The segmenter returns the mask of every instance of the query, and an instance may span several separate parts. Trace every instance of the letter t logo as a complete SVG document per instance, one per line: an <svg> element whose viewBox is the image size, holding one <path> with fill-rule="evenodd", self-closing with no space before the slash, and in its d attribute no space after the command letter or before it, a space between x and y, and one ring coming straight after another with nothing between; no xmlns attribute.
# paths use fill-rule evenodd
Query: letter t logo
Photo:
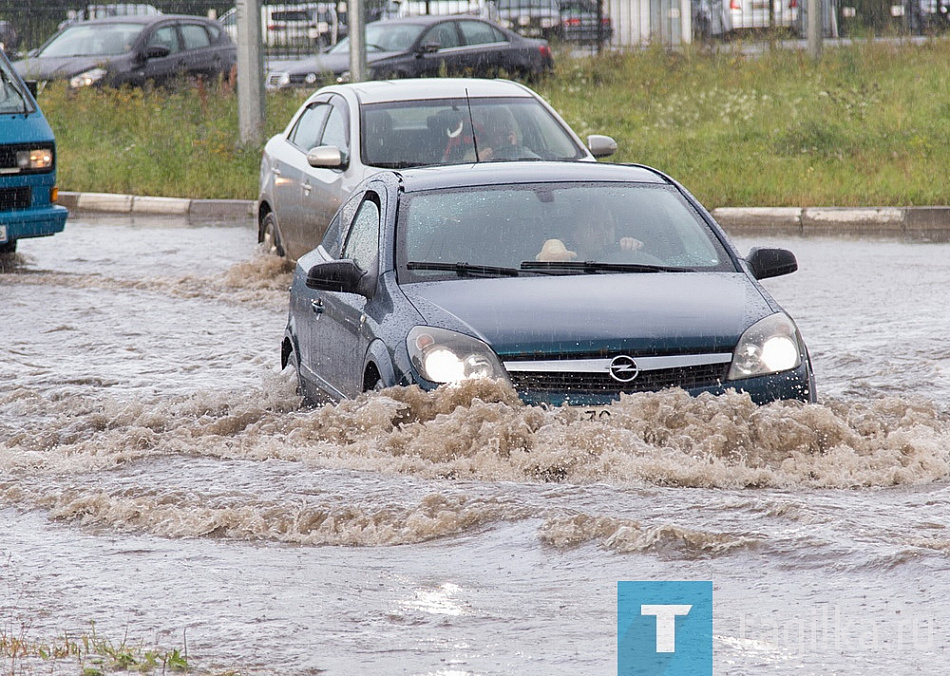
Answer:
<svg viewBox="0 0 950 676"><path fill-rule="evenodd" d="M688 615L692 607L691 605L640 605L641 615L651 615L656 617L656 653L675 653L675 617Z"/></svg>

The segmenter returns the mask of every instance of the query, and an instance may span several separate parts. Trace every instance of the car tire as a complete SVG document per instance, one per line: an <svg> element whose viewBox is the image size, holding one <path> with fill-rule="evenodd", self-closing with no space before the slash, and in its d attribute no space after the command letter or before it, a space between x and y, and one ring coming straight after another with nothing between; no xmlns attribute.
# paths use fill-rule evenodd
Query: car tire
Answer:
<svg viewBox="0 0 950 676"><path fill-rule="evenodd" d="M261 224L259 234L259 242L266 253L282 257L286 255L281 242L276 216L272 212L268 212L265 216Z"/></svg>

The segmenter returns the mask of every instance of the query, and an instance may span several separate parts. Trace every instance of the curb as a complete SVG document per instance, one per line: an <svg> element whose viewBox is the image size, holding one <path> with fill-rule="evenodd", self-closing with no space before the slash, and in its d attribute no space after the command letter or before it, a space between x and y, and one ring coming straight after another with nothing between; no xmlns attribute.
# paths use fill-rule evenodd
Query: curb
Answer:
<svg viewBox="0 0 950 676"><path fill-rule="evenodd" d="M740 234L815 235L894 236L923 241L950 241L950 207L881 207L847 208L826 207L792 208L779 207L743 208L722 207L712 210L713 217L727 230Z"/></svg>
<svg viewBox="0 0 950 676"><path fill-rule="evenodd" d="M197 220L220 220L253 219L256 214L256 201L251 200L211 199L193 199L124 195L120 194L59 192L58 204L65 207L71 212L96 212L126 214L142 214L183 216Z"/></svg>
<svg viewBox="0 0 950 676"><path fill-rule="evenodd" d="M811 207L720 207L710 211L718 223L734 234L809 235L894 236L923 241L950 241L950 206L932 207L867 207L863 208ZM257 202L253 200L169 198L100 193L60 192L58 203L73 212L94 212L185 216L190 219L208 221L226 221L256 218Z"/></svg>

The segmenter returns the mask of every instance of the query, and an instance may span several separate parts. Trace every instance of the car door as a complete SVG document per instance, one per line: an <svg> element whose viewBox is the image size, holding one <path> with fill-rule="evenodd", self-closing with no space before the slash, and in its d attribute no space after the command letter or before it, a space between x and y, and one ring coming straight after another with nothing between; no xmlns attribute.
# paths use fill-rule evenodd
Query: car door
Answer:
<svg viewBox="0 0 950 676"><path fill-rule="evenodd" d="M436 77L444 74L458 74L463 72L464 60L462 41L456 21L445 21L433 25L421 35L418 42L419 48L412 66L414 70L411 75L417 77Z"/></svg>
<svg viewBox="0 0 950 676"><path fill-rule="evenodd" d="M181 42L177 27L174 22L162 22L152 26L145 40L144 47L144 54L145 62L143 70L144 79L159 84L166 84L179 73L184 63ZM167 54L163 51L156 55L155 48L167 49Z"/></svg>
<svg viewBox="0 0 950 676"><path fill-rule="evenodd" d="M327 118L332 107L325 98L309 105L299 116L287 136L279 152L272 157L272 205L285 245L289 249L287 253L293 258L299 258L304 247L294 244L302 240L307 218L307 209L304 188L305 181L310 186L310 173L314 171L307 161L307 153L319 144Z"/></svg>
<svg viewBox="0 0 950 676"><path fill-rule="evenodd" d="M179 26L182 49L182 64L184 72L188 75L195 76L212 77L221 71L220 57L212 46L211 37L203 24L196 22L182 21ZM216 55L218 60L216 64Z"/></svg>
<svg viewBox="0 0 950 676"><path fill-rule="evenodd" d="M301 186L301 217L299 223L299 239L308 250L319 243L331 219L352 188L354 181L362 177L350 178L352 174L358 173L356 167L348 172L349 163L345 162L344 166L331 168L306 166ZM340 148L345 157L356 161L359 157L352 151L350 141L349 108L342 96L330 94L326 102L327 116L317 145Z"/></svg>
<svg viewBox="0 0 950 676"><path fill-rule="evenodd" d="M309 353L312 359L322 367L318 376L334 391L340 395L351 398L362 392L364 358L372 337L368 331L366 309L368 298L358 294L342 292L321 291L317 303L316 315L311 324ZM378 272L379 258L379 239L381 224L382 205L380 195L372 190L367 190L359 199L359 205L346 235L340 258L353 260L360 268L375 276Z"/></svg>
<svg viewBox="0 0 950 676"><path fill-rule="evenodd" d="M512 74L519 70L517 62L513 60L509 41L506 35L487 22L471 19L465 19L458 22L465 46L463 52L462 66L466 72L475 76L486 77L494 77L501 68Z"/></svg>

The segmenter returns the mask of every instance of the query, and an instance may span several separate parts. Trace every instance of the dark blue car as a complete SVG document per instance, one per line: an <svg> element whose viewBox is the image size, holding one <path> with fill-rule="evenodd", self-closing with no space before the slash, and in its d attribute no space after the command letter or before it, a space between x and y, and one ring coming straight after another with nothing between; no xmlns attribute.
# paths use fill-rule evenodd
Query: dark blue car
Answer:
<svg viewBox="0 0 950 676"><path fill-rule="evenodd" d="M469 378L486 377L508 381L526 403L606 405L623 394L680 387L693 393L741 390L760 403L780 399L815 400L815 386L808 353L794 322L756 280L796 271L795 255L780 249L754 249L742 259L707 211L670 177L646 166L535 161L387 171L367 179L335 215L321 245L298 260L290 295L289 319L282 345L282 365L295 368L301 392L308 401L348 399L368 390L415 384L427 389Z"/></svg>

